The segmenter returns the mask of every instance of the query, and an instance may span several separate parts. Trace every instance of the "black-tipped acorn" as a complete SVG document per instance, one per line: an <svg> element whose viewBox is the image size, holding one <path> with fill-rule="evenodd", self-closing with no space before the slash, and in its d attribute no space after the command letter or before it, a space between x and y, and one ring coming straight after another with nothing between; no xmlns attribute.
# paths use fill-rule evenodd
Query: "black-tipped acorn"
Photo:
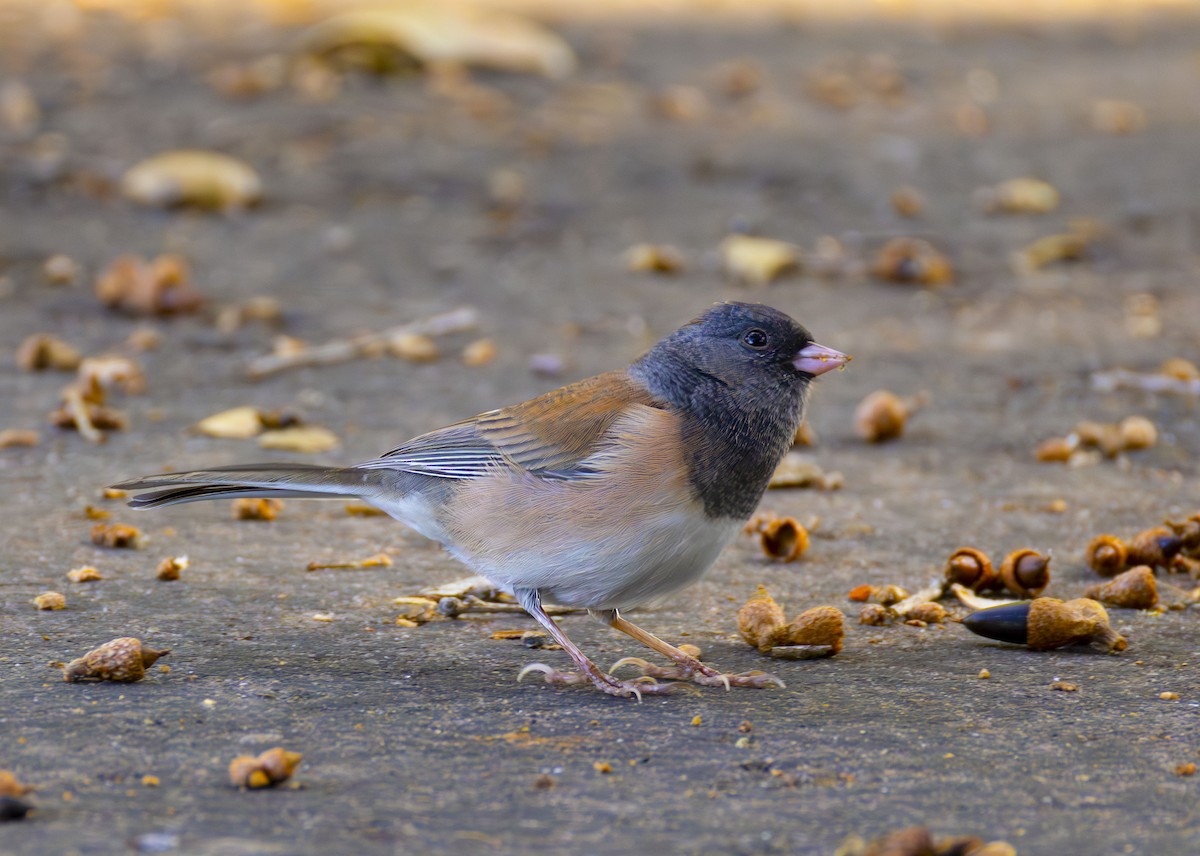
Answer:
<svg viewBox="0 0 1200 856"><path fill-rule="evenodd" d="M1119 652L1127 648L1127 641L1110 627L1106 611L1100 603L1086 598L1066 602L1053 598L1041 597L1026 603L1008 604L977 611L963 620L964 626L978 635L1007 642L1026 645L1032 650L1049 650L1079 643L1088 643L1109 653Z"/></svg>
<svg viewBox="0 0 1200 856"><path fill-rule="evenodd" d="M12 821L24 819L28 813L32 810L32 806L28 802L13 796L0 796L0 822L7 821Z"/></svg>

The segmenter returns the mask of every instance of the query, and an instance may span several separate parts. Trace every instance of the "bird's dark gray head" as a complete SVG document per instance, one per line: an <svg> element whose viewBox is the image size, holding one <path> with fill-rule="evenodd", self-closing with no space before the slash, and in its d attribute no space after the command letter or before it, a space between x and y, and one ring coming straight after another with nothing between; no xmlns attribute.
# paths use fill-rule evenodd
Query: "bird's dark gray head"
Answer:
<svg viewBox="0 0 1200 856"><path fill-rule="evenodd" d="M716 305L694 320L662 340L636 363L634 369L656 391L682 407L705 393L722 397L733 391L743 408L757 409L769 402L757 398L764 395L777 401L786 390L797 389L800 395L813 375L798 358L803 351L814 344L809 332L789 316L771 307L759 304L730 302Z"/></svg>
<svg viewBox="0 0 1200 856"><path fill-rule="evenodd" d="M814 376L846 363L847 356L814 343L808 331L787 315L765 305L722 302L661 341L630 367L630 375L645 384L652 394L680 409L684 447L692 483L711 516L742 519L754 511L773 470L789 446L802 417L807 388Z"/></svg>

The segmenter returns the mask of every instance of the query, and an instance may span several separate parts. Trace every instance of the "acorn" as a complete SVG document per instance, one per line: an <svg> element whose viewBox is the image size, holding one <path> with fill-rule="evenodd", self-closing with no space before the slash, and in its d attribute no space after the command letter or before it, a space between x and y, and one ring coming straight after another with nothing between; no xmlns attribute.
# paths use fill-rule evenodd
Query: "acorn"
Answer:
<svg viewBox="0 0 1200 856"><path fill-rule="evenodd" d="M1181 522L1166 521L1166 524L1181 541L1182 549L1189 553L1197 552L1200 548L1200 511Z"/></svg>
<svg viewBox="0 0 1200 856"><path fill-rule="evenodd" d="M925 392L910 398L902 398L887 390L877 390L866 396L857 407L854 416L855 431L858 436L870 443L881 443L899 438L904 432L907 420L929 402L929 396Z"/></svg>
<svg viewBox="0 0 1200 856"><path fill-rule="evenodd" d="M787 517L769 521L762 528L760 537L762 547L766 555L779 562L790 562L799 559L808 548L810 541L808 530L793 518Z"/></svg>
<svg viewBox="0 0 1200 856"><path fill-rule="evenodd" d="M944 577L948 584L957 583L975 591L986 591L999 587L999 578L994 569L990 559L983 551L970 547L962 547L951 554L945 566Z"/></svg>
<svg viewBox="0 0 1200 856"><path fill-rule="evenodd" d="M89 652L82 657L72 661L63 667L64 682L75 682L91 680L122 682L135 682L144 679L145 670L170 650L158 651L144 647L139 639L132 637L122 637L113 640Z"/></svg>
<svg viewBox="0 0 1200 856"><path fill-rule="evenodd" d="M1064 602L1055 598L1041 597L1031 601L994 607L972 613L963 620L963 625L976 634L1001 641L1025 645L1032 650L1048 650L1085 642L1106 652L1115 653L1124 650L1128 642L1110 627L1105 609L1100 603L1086 598Z"/></svg>
<svg viewBox="0 0 1200 856"><path fill-rule="evenodd" d="M1127 544L1127 559L1130 565L1149 565L1153 567L1166 567L1172 558L1181 552L1183 545L1182 539L1167 527L1159 526L1139 532Z"/></svg>
<svg viewBox="0 0 1200 856"><path fill-rule="evenodd" d="M1051 557L1030 549L1022 549L1010 553L1001 564L999 574L1005 588L1014 595L1024 598L1037 598L1050 582L1049 564Z"/></svg>
<svg viewBox="0 0 1200 856"><path fill-rule="evenodd" d="M304 757L301 753L291 752L281 747L277 747L266 751L257 756L238 756L229 765L230 782L237 787L253 789L270 787L281 783L289 779Z"/></svg>
<svg viewBox="0 0 1200 856"><path fill-rule="evenodd" d="M762 585L758 585L756 592L738 611L737 618L739 632L744 640L762 653L766 653L777 644L775 640L777 635L786 625L786 618L783 610Z"/></svg>
<svg viewBox="0 0 1200 856"><path fill-rule="evenodd" d="M1085 558L1088 565L1098 574L1103 577L1112 577L1124 571L1128 566L1127 546L1115 536L1108 534L1102 534L1095 537L1089 544L1085 552Z"/></svg>
<svg viewBox="0 0 1200 856"><path fill-rule="evenodd" d="M1106 582L1093 585L1085 591L1085 597L1113 606L1134 609L1154 609L1159 601L1156 579L1152 568L1146 565L1139 565L1124 572Z"/></svg>

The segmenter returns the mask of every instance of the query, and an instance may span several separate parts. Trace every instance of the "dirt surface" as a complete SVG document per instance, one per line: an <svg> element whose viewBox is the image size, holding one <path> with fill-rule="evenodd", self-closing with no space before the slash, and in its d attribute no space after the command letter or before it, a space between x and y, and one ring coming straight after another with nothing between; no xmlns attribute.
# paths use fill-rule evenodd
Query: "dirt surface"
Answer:
<svg viewBox="0 0 1200 856"><path fill-rule="evenodd" d="M52 331L88 354L117 350L138 326L161 332L158 349L135 354L149 379L146 394L114 397L131 424L99 446L45 424L69 375L0 366L0 428L37 428L40 445L1 450L0 764L35 786L35 815L0 827L0 853L163 853L832 853L849 833L872 837L909 824L1009 841L1023 854L1185 854L1200 851L1200 778L1175 772L1200 758L1198 610L1112 613L1131 645L1120 657L1078 648L1043 654L974 637L959 625L863 627L845 593L862 582L919 588L964 543L1000 555L1022 546L1054 551L1052 595L1077 598L1092 580L1081 551L1099 531L1123 535L1196 510L1200 423L1193 398L1092 389L1092 372L1200 356L1198 19L1176 14L1036 25L878 19L836 25L803 18L553 21L579 55L579 70L561 81L514 74L333 78L341 89L324 99L291 83L243 101L221 95L207 80L222 63L293 54L296 27L73 11L59 3L51 15L0 5L7 34L2 73L27 84L42 110L34 128L8 128L0 155L0 341L10 355L28 332ZM716 299L759 299L797 316L823 343L855 354L850 370L821 378L810 410L819 465L845 475L841 490L769 492L763 509L821 521L799 564L769 564L748 536L727 549L703 582L635 619L666 639L697 644L725 670L770 669L788 684L782 691L687 691L639 704L514 678L524 663L567 658L488 636L533 622L510 615L396 627L393 598L464 574L439 548L384 517L349 517L341 503L288 502L275 522L233 522L227 503L136 513L98 495L104 484L147 472L297 456L188 432L197 419L238 404L290 410L339 434L342 448L304 459L347 463L374 457L414 434L621 364ZM118 253L182 253L212 308L267 294L283 303L283 325L217 330L211 311L172 320L132 319L101 309L90 285ZM137 208L115 189L123 171L142 157L175 147L218 149L248 161L263 175L265 202L248 212L215 214ZM318 343L464 305L482 310L481 330L444 339L441 361L362 360L247 382L242 369L281 332ZM735 609L761 582L793 612L832 603L848 613L846 650L828 661L765 660L736 637ZM757 289L728 281L715 248L735 228L794 242L810 252L823 234L840 238L850 262L842 276L793 275ZM1158 446L1080 468L1034 462L1032 448L1083 419L1114 421L1135 412L1159 425ZM173 652L139 684L65 684L49 665L126 634ZM957 280L940 291L876 281L860 271L890 236L922 236L951 257ZM933 395L899 442L867 446L852 433L855 404L875 388ZM1104 223L1105 235L1081 261L1018 275L1009 254L1076 217ZM1053 182L1064 202L1049 215L985 215L974 190L1027 174ZM291 784L243 793L227 785L228 760L280 744L306 756ZM676 244L688 265L675 277L627 272L622 253L641 240ZM93 547L87 504L146 530L148 545L133 552ZM582 615L563 625L603 665L641 650ZM1096 99L1128 100L1144 110L1144 130L1114 135L1092 126ZM846 68L858 102L840 110L812 95L805 81ZM361 558L386 551L392 568L306 572L308 562ZM762 85L741 97L727 94L728 62L756 63ZM1129 299L1156 297L1161 331L1134 336ZM41 265L58 252L80 264L77 285L48 285ZM63 134L69 149L56 171L35 158L37 133ZM903 78L899 92L855 82L871 57ZM888 201L900 184L920 190L925 213L906 221ZM495 361L464 367L457 350L482 335L497 341ZM154 580L159 559L188 554L180 582ZM66 593L66 611L37 612L29 601L49 588ZM556 379L531 373L530 356L551 353L565 365ZM653 105L669 86L694 87L666 118ZM104 581L70 584L67 569L95 565Z"/></svg>

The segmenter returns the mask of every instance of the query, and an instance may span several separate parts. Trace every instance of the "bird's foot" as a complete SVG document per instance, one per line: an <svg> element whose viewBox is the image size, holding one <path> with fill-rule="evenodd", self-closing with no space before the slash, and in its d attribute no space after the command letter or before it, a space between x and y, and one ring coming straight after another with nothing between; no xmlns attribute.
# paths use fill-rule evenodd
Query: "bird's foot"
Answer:
<svg viewBox="0 0 1200 856"><path fill-rule="evenodd" d="M759 670L754 670L741 674L725 674L698 661L693 665L689 663L678 663L666 667L657 665L639 657L625 657L614 664L609 671L614 672L624 666L634 666L639 670L642 678L661 679L675 681L685 681L705 686L722 686L727 690L733 687L764 688L773 686L783 688L787 685L777 677Z"/></svg>
<svg viewBox="0 0 1200 856"><path fill-rule="evenodd" d="M665 694L673 691L683 685L677 682L659 683L654 676L646 675L630 680L618 679L597 669L584 671L567 671L559 670L542 663L534 663L525 666L518 674L518 683L530 672L542 673L544 682L562 686L572 686L590 682L599 689L611 695L635 699L641 703L644 694Z"/></svg>

